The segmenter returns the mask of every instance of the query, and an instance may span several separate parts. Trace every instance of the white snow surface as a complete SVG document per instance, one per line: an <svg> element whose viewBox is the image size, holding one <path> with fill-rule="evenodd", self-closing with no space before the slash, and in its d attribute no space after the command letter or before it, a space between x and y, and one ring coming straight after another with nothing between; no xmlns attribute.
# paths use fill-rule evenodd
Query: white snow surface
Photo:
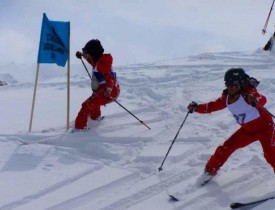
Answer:
<svg viewBox="0 0 275 210"><path fill-rule="evenodd" d="M248 201L274 194L275 178L273 170L265 161L260 144L255 143L237 151L231 156L215 178L205 187L196 187L196 180L203 171L206 162L218 145L223 143L238 127L230 113L226 110L204 115L189 114L160 172L158 170L165 155L187 113L187 106L191 101L206 102L218 98L224 88L223 76L226 70L232 67L243 67L249 75L260 80L259 91L268 97L267 109L275 114L275 92L274 55L260 50L253 52L239 52L207 53L175 59L127 66L115 66L121 86L121 94L118 101L149 126L149 130L114 102L102 108L102 114L106 117L100 122L89 121L90 131L70 134L66 129L66 70L53 65L41 65L32 132L28 132L36 65L18 65L14 63L0 65L0 80L4 80L9 85L0 87L0 126L0 209L29 210L142 210L198 210L202 209L221 210L228 210L230 202L241 201ZM83 101L90 95L90 80L81 64L71 66L71 104L70 121L71 127ZM275 201L271 200L252 208L275 210ZM183 199L178 202L170 202L168 194L179 193Z"/></svg>
<svg viewBox="0 0 275 210"><path fill-rule="evenodd" d="M207 186L196 187L197 178L202 174L205 164L218 145L222 144L238 127L230 113L226 110L204 115L189 114L163 166L162 172L158 170L187 113L187 105L192 101L207 102L220 96L224 87L223 77L226 70L232 67L242 67L252 76L260 80L259 91L268 97L266 108L275 115L275 76L274 72L275 60L274 53L264 52L260 49L264 46L274 31L274 16L272 12L266 35L262 36L261 32L272 2L271 0L213 0L209 1L189 0L131 0L100 0L60 0L56 1L18 0L0 0L0 47L0 80L8 84L0 87L0 210L229 210L231 202L247 202L275 195L275 178L273 170L265 161L261 146L257 142L235 152L228 160L217 175ZM50 20L71 21L71 91L70 128L74 126L74 120L84 100L91 95L90 81L81 62L74 57L75 52L81 49L87 41L93 38L100 39L107 53L112 53L121 88L121 94L118 101L152 129L150 130L114 102L102 108L102 114L106 117L101 121L89 122L90 130L84 133L71 133L66 130L66 68L42 64L40 69L32 131L28 132L30 118L42 17L44 11ZM266 210L275 210L275 200L273 199L259 205L241 209ZM170 202L168 194L178 194L182 199L178 202Z"/></svg>

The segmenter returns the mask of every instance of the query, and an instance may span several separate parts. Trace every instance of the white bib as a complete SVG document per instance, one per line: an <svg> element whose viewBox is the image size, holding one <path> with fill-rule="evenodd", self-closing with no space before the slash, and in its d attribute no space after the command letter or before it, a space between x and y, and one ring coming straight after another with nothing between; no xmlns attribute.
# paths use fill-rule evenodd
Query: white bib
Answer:
<svg viewBox="0 0 275 210"><path fill-rule="evenodd" d="M228 97L230 96L227 96L226 103L226 105L230 112L232 113L238 124L243 124L251 121L257 119L260 115L259 111L254 107L253 107L247 103L241 95L237 101L231 104L228 104Z"/></svg>

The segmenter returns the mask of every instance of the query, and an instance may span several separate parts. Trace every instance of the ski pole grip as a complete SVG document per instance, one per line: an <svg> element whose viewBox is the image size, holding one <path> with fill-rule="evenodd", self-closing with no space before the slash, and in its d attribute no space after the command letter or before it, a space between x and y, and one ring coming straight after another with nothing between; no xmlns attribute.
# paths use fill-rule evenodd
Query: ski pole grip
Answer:
<svg viewBox="0 0 275 210"><path fill-rule="evenodd" d="M189 109L189 113L193 113L195 108L196 108L198 104L196 102L192 101L189 106L190 108Z"/></svg>
<svg viewBox="0 0 275 210"><path fill-rule="evenodd" d="M198 104L196 102L192 101L191 104L193 106L197 106Z"/></svg>

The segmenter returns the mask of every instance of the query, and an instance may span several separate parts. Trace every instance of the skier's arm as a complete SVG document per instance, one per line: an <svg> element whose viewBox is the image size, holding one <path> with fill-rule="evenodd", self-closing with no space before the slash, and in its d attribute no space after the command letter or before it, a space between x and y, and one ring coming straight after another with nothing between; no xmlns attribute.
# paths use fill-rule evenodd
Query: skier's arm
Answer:
<svg viewBox="0 0 275 210"><path fill-rule="evenodd" d="M265 96L260 94L257 90L256 88L252 88L248 90L247 89L245 96L246 101L251 105L255 107L260 106L264 106L266 104L267 100Z"/></svg>
<svg viewBox="0 0 275 210"><path fill-rule="evenodd" d="M213 101L206 103L202 104L198 104L196 109L194 111L202 114L209 113L220 110L224 109L226 106L226 95L224 92L219 98L214 101Z"/></svg>
<svg viewBox="0 0 275 210"><path fill-rule="evenodd" d="M112 63L113 59L111 55L112 54L104 54L99 60L97 64L97 68L98 70L103 76L106 82L106 89L110 94L115 83L114 78L112 72Z"/></svg>

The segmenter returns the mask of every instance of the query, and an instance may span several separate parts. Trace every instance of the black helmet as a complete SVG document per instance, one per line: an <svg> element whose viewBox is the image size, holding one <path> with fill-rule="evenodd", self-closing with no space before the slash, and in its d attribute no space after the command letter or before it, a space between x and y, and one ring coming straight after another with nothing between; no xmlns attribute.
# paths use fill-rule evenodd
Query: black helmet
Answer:
<svg viewBox="0 0 275 210"><path fill-rule="evenodd" d="M232 68L228 70L227 70L224 76L224 80L227 87L229 85L234 85L238 87L240 89L242 89L245 82L249 77L244 71L242 68Z"/></svg>
<svg viewBox="0 0 275 210"><path fill-rule="evenodd" d="M104 52L104 49L101 44L99 40L97 39L93 39L86 43L86 44L82 50L84 54L88 54L93 58L94 62L97 62L100 57Z"/></svg>

